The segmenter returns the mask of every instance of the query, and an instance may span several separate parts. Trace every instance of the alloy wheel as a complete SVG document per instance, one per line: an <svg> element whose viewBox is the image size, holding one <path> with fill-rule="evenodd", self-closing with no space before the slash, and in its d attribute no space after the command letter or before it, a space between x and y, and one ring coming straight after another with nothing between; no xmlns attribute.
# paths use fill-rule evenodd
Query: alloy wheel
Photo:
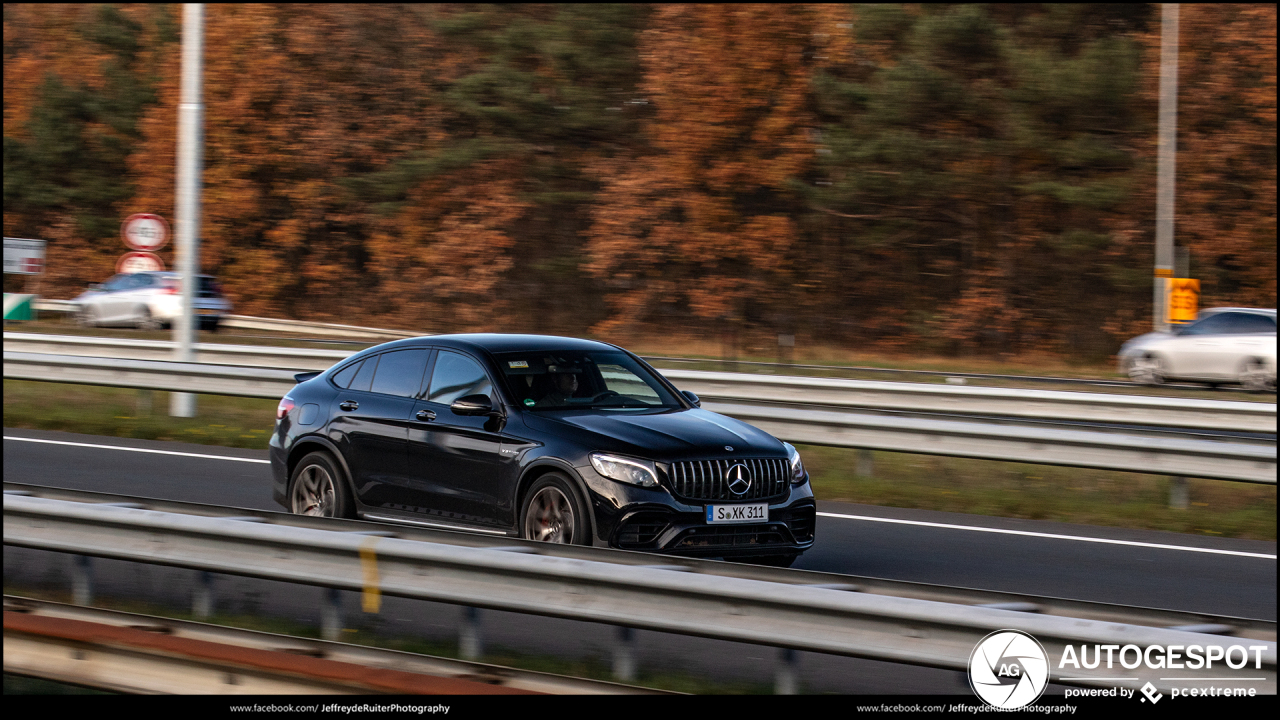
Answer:
<svg viewBox="0 0 1280 720"><path fill-rule="evenodd" d="M305 468L296 478L291 497L291 509L294 514L311 516L334 517L335 505L335 491L333 478L326 469L313 463Z"/></svg>
<svg viewBox="0 0 1280 720"><path fill-rule="evenodd" d="M1164 382L1164 374L1162 361L1158 358L1150 356L1143 356L1133 360L1128 373L1131 380L1136 383L1146 385L1158 385Z"/></svg>
<svg viewBox="0 0 1280 720"><path fill-rule="evenodd" d="M572 544L575 519L572 504L561 490L553 486L543 488L531 499L526 513L524 533L526 538L541 541L564 544Z"/></svg>

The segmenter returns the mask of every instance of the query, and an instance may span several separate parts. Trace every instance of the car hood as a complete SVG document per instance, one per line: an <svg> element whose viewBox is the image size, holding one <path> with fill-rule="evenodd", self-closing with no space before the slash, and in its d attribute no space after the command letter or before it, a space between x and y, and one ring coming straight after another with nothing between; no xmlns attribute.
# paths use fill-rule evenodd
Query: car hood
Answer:
<svg viewBox="0 0 1280 720"><path fill-rule="evenodd" d="M735 456L761 455L785 457L786 452L781 442L772 436L746 423L702 409L685 409L641 412L613 412L594 410L582 412L560 411L527 414L526 423L532 427L563 435L568 427L580 443L590 447L584 449L627 453L635 456L661 460L677 460L690 458L723 457L730 452Z"/></svg>
<svg viewBox="0 0 1280 720"><path fill-rule="evenodd" d="M1168 332L1151 332L1130 339L1123 344L1119 352L1123 354L1127 351L1143 348L1148 348L1160 344L1177 336Z"/></svg>

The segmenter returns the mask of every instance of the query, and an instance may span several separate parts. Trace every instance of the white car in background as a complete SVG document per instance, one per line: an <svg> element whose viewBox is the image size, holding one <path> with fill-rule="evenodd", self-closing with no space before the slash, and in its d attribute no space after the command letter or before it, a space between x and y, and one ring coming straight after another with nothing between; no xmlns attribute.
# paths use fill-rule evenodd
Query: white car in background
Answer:
<svg viewBox="0 0 1280 720"><path fill-rule="evenodd" d="M170 326L181 310L181 289L179 272L140 272L129 274L117 274L104 283L92 285L83 293L71 301L77 304L76 318L81 324L87 326L126 326L144 329L158 330ZM198 275L197 291L193 300L193 310L199 318L199 329L216 331L223 315L230 313L231 304L223 295L221 288L212 276Z"/></svg>
<svg viewBox="0 0 1280 720"><path fill-rule="evenodd" d="M1200 313L1195 321L1170 333L1154 332L1131 339L1122 346L1118 354L1120 370L1137 383L1156 385L1169 380L1205 382L1213 386L1224 383L1238 383L1251 391L1275 391L1277 374L1276 351L1277 311L1273 309L1229 308L1206 309Z"/></svg>

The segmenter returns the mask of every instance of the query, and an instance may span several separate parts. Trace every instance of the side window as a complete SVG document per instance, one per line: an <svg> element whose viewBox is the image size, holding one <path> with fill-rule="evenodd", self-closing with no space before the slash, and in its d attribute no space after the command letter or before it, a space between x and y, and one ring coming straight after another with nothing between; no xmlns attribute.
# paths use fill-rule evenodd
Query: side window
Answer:
<svg viewBox="0 0 1280 720"><path fill-rule="evenodd" d="M1227 328L1229 321L1225 313L1219 313L1207 317L1196 322L1187 328L1184 334L1191 335L1211 335L1222 334L1229 331Z"/></svg>
<svg viewBox="0 0 1280 720"><path fill-rule="evenodd" d="M1231 313L1229 326L1226 332L1234 334L1276 332L1276 322L1271 318L1257 314L1243 313Z"/></svg>
<svg viewBox="0 0 1280 720"><path fill-rule="evenodd" d="M474 394L492 395L492 386L487 375L482 367L472 359L457 353L441 350L438 354L432 375L428 400L432 402L448 404L461 397Z"/></svg>
<svg viewBox="0 0 1280 720"><path fill-rule="evenodd" d="M114 276L100 286L100 290L110 292L116 292L124 289L130 280L131 276L122 274Z"/></svg>
<svg viewBox="0 0 1280 720"><path fill-rule="evenodd" d="M371 388L373 392L412 398L416 397L421 387L428 354L427 349L408 349L385 353L381 356Z"/></svg>
<svg viewBox="0 0 1280 720"><path fill-rule="evenodd" d="M360 368L363 361L351 363L351 364L335 373L332 378L332 382L339 387L346 389Z"/></svg>
<svg viewBox="0 0 1280 720"><path fill-rule="evenodd" d="M375 356L366 359L348 389L359 391L368 391L371 386L375 370L378 364L380 356Z"/></svg>

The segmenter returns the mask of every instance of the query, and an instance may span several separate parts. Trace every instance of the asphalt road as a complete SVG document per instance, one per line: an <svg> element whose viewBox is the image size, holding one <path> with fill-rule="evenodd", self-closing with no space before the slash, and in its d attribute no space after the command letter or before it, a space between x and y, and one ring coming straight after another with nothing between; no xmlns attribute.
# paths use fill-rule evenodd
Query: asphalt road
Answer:
<svg viewBox="0 0 1280 720"><path fill-rule="evenodd" d="M836 503L820 503L816 546L795 565L805 569L1274 620L1276 616L1276 543L1259 542ZM7 481L278 511L271 497L266 452L5 428L4 477ZM800 653L801 686L811 691L951 694L968 691L960 673ZM678 668L728 680L771 684L779 653L773 649L642 632L637 647L641 669ZM530 652L609 658L613 628L487 611L483 626L487 642ZM274 614L314 622L321 591L225 577L218 588L220 607ZM458 608L409 601L388 602L380 618L359 618L358 600L347 599L350 620L446 640L456 634ZM99 593L130 591L189 598L189 572L100 561L96 569ZM5 548L5 583L66 578L65 559L43 553ZM85 445L165 451L160 454Z"/></svg>

